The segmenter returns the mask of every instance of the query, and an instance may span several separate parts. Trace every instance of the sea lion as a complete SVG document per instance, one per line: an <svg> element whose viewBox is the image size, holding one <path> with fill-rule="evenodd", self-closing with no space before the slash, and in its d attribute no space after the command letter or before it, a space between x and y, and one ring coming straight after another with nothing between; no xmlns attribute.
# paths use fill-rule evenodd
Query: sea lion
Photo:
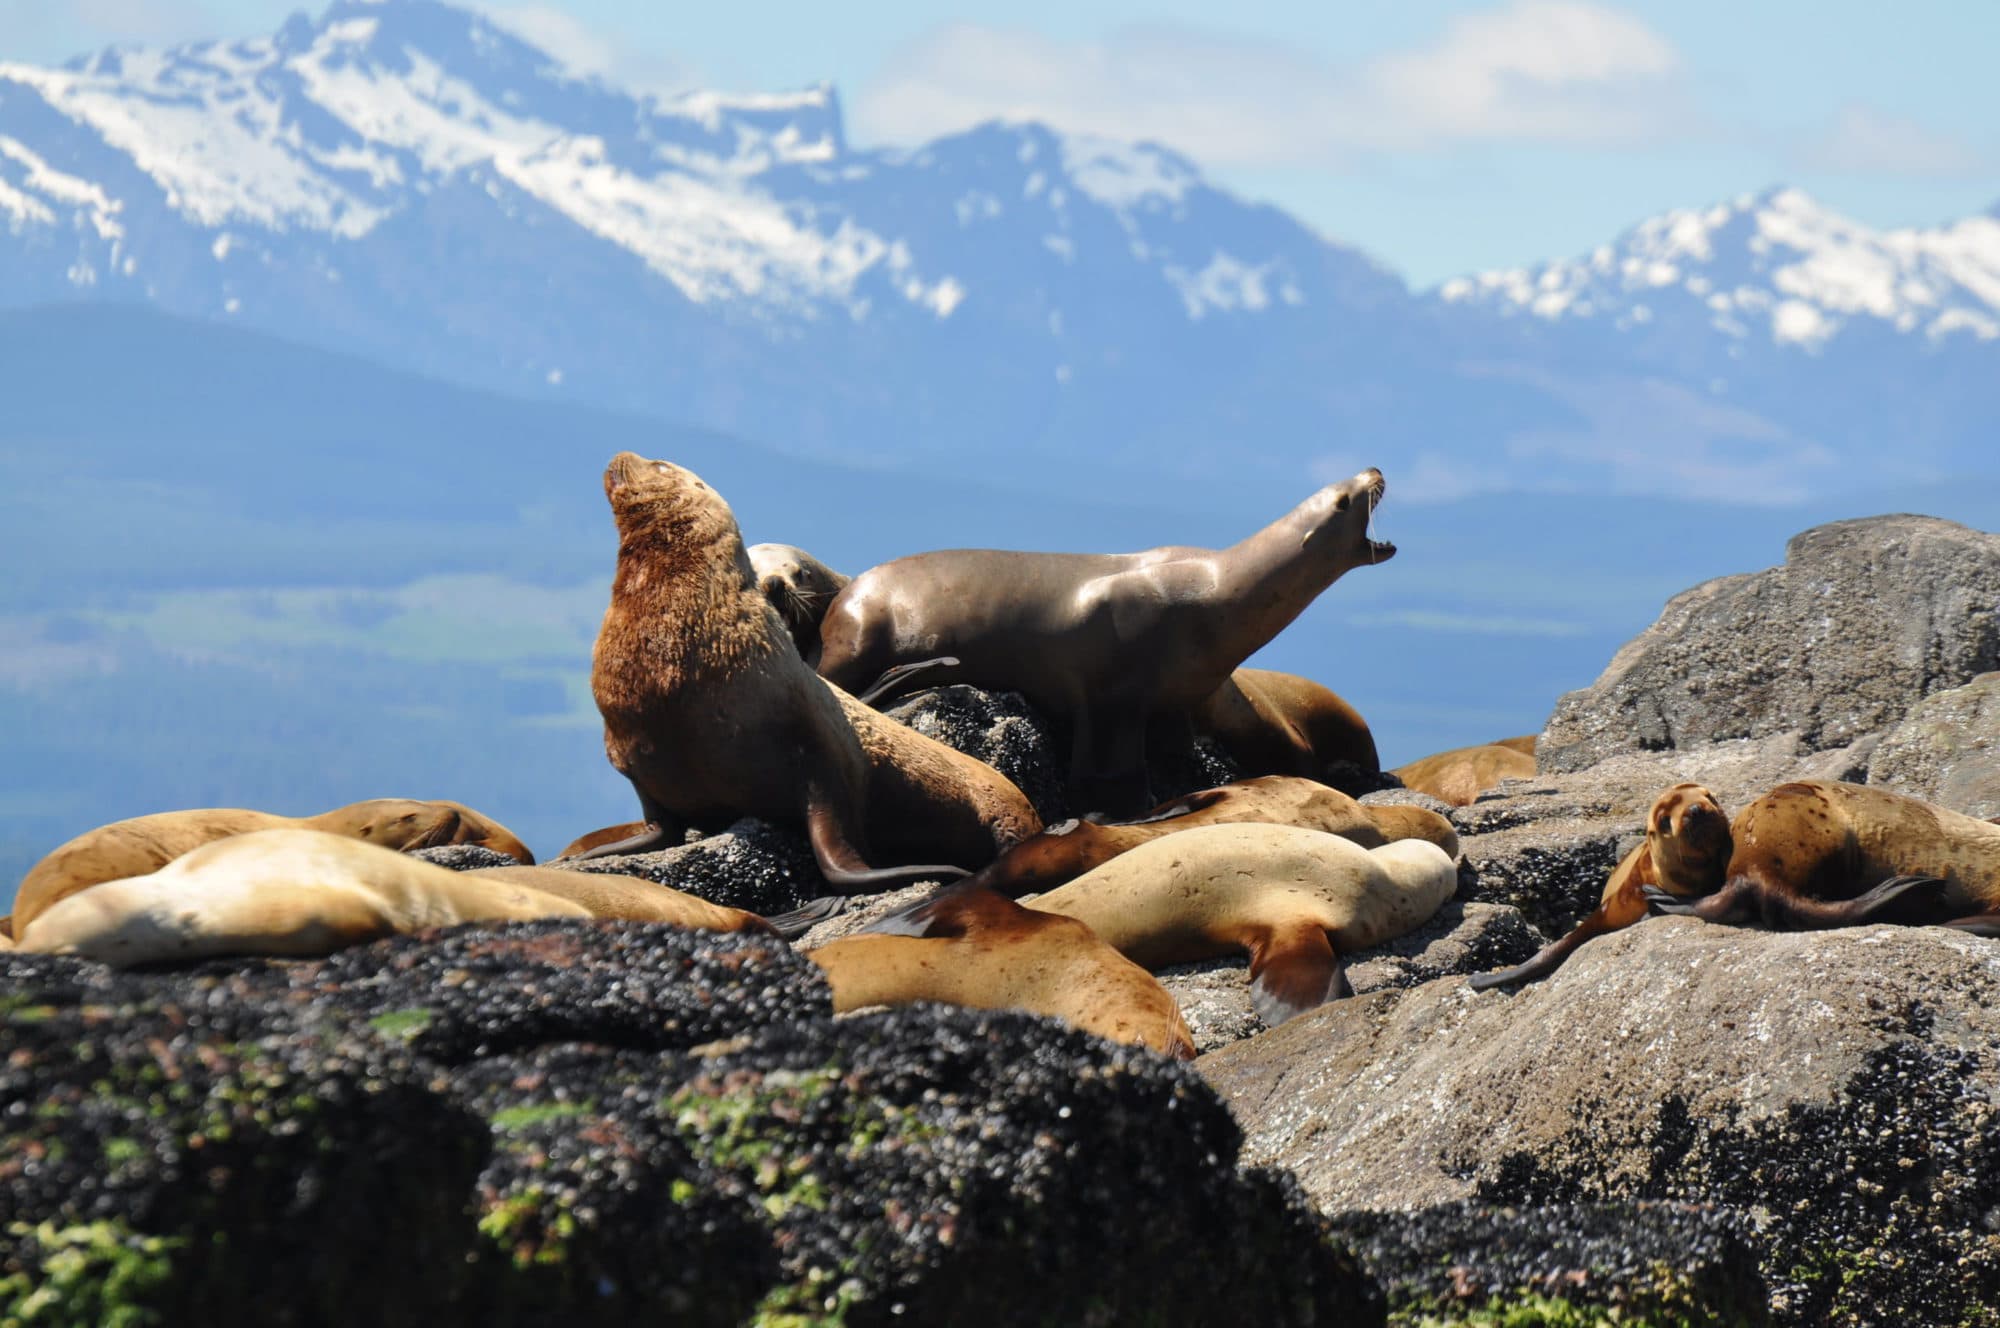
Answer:
<svg viewBox="0 0 2000 1328"><path fill-rule="evenodd" d="M1629 852L1615 867L1602 890L1600 906L1560 938L1515 968L1473 976L1468 984L1476 990L1541 979L1559 967L1574 950L1593 937L1630 926L1648 915L1647 888L1656 888L1679 898L1708 895L1721 886L1733 847L1728 819L1706 787L1681 782L1660 793L1648 811L1645 840Z"/></svg>
<svg viewBox="0 0 2000 1328"><path fill-rule="evenodd" d="M1147 971L1104 942L1088 927L1070 919L1028 909L982 889L930 901L921 927L901 933L858 933L802 953L828 975L837 1013L872 1005L931 1000L978 1008L1012 1008L1055 1017L1101 1037L1147 1047L1178 1059L1194 1058L1193 1038L1171 994Z"/></svg>
<svg viewBox="0 0 2000 1328"><path fill-rule="evenodd" d="M1391 772L1409 789L1433 796L1456 807L1470 805L1479 795L1505 780L1532 778L1537 770L1533 755L1502 744L1484 744L1437 753L1396 768Z"/></svg>
<svg viewBox="0 0 2000 1328"><path fill-rule="evenodd" d="M1538 744L1538 734L1529 734L1495 740L1491 745L1508 748L1531 756L1535 754Z"/></svg>
<svg viewBox="0 0 2000 1328"><path fill-rule="evenodd" d="M1294 775L1323 780L1329 775L1370 777L1380 773L1379 758L1370 728L1358 712L1337 694L1318 683L1296 675L1263 669L1239 668L1193 711L1194 730L1216 738L1244 775Z"/></svg>
<svg viewBox="0 0 2000 1328"><path fill-rule="evenodd" d="M1071 725L1070 786L1080 805L1122 815L1149 806L1145 753L1149 720L1189 715L1222 686L1234 670L1346 571L1392 558L1395 546L1367 538L1371 514L1386 490L1380 471L1373 470L1325 487L1270 525L1225 550L1169 546L1128 554L1027 553L991 550L950 550L903 557L867 570L838 594L821 625L820 674L849 691L863 690L888 669L945 655L959 659L944 679L1021 692L1036 708Z"/></svg>
<svg viewBox="0 0 2000 1328"><path fill-rule="evenodd" d="M747 552L759 590L777 610L803 659L815 659L820 650L820 624L834 597L853 579L831 569L801 549L787 544L762 543L748 547Z"/></svg>
<svg viewBox="0 0 2000 1328"><path fill-rule="evenodd" d="M1349 991L1338 957L1402 935L1425 922L1457 889L1457 870L1449 854L1424 840L1401 840L1370 850L1340 836L1292 826L1236 824L1195 828L1142 845L1053 891L1024 901L1029 908L1077 918L1122 953L1149 969L1248 950L1253 1004L1264 1023L1272 1026Z"/></svg>
<svg viewBox="0 0 2000 1328"><path fill-rule="evenodd" d="M996 770L868 711L816 676L799 656L777 612L757 589L734 515L720 495L685 468L624 452L612 459L603 481L621 539L610 601L593 653L592 688L604 721L607 758L634 784L649 831L637 838L596 845L587 858L644 851L681 843L689 823L752 816L803 822L820 870L842 891L878 890L920 879L958 879L1040 824L1026 797ZM871 839L884 845L941 847L953 864L871 868Z"/></svg>
<svg viewBox="0 0 2000 1328"><path fill-rule="evenodd" d="M17 948L24 951L75 955L120 967L229 954L284 956L319 955L380 937L466 922L591 916L584 905L509 882L450 870L364 841L310 829L280 828L247 832L201 845L150 874L96 884L59 901L25 926Z"/></svg>
<svg viewBox="0 0 2000 1328"><path fill-rule="evenodd" d="M582 856L603 845L629 840L649 833L649 827L644 821L623 823L600 828L579 837L566 846L554 859L558 861Z"/></svg>
<svg viewBox="0 0 2000 1328"><path fill-rule="evenodd" d="M2000 936L2000 826L1911 797L1879 788L1827 780L1805 780L1779 785L1748 804L1729 825L1733 847L1720 888L1691 903L1652 889L1645 894L1655 912L1694 916L1710 922L1814 930L1882 920L1945 925L1985 936Z"/></svg>
<svg viewBox="0 0 2000 1328"><path fill-rule="evenodd" d="M250 809L196 809L149 814L98 827L64 843L33 866L18 886L13 917L22 928L58 900L100 882L150 874L186 853L218 839L261 830L290 828L322 831L401 851L465 843L484 846L531 865L535 858L517 836L489 818L457 802L373 798L299 819Z"/></svg>
<svg viewBox="0 0 2000 1328"><path fill-rule="evenodd" d="M1307 778L1274 774L1199 791L1169 801L1136 819L1112 822L1067 820L1011 847L990 865L952 888L984 887L1010 899L1058 887L1145 843L1205 825L1252 823L1295 826L1345 837L1367 849L1411 837L1435 843L1450 857L1458 856L1458 836L1448 820L1434 812L1411 806L1363 806L1350 796Z"/></svg>
<svg viewBox="0 0 2000 1328"><path fill-rule="evenodd" d="M725 906L640 877L537 866L474 868L463 874L506 882L576 902L594 917L669 924L681 927L728 932L746 931L777 936L778 930L758 914Z"/></svg>

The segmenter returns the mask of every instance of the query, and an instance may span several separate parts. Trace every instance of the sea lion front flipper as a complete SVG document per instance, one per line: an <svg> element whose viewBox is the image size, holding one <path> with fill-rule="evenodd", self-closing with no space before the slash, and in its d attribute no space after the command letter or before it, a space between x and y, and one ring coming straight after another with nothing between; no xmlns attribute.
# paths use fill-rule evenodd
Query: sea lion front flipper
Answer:
<svg viewBox="0 0 2000 1328"><path fill-rule="evenodd" d="M1086 818L1103 825L1128 826L1146 825L1184 817L1209 808L1227 796L1227 790L1216 788L1194 792L1160 805L1141 815L1130 819L1112 820L1100 819L1095 813Z"/></svg>
<svg viewBox="0 0 2000 1328"><path fill-rule="evenodd" d="M834 895L820 897L784 913L768 916L764 919L781 938L788 940L797 939L819 923L839 915L846 908L847 897Z"/></svg>
<svg viewBox="0 0 2000 1328"><path fill-rule="evenodd" d="M579 862L614 856L653 852L679 845L685 831L672 823L663 824L648 820L645 829L636 835L597 846L576 855L573 860Z"/></svg>
<svg viewBox="0 0 2000 1328"><path fill-rule="evenodd" d="M1646 884L1640 887L1650 913L1657 915L1690 916L1696 913L1695 903L1675 895L1656 885Z"/></svg>
<svg viewBox="0 0 2000 1328"><path fill-rule="evenodd" d="M1971 934L1991 938L2000 938L2000 913L1989 913L1960 918L1941 924L1945 926L1965 931Z"/></svg>
<svg viewBox="0 0 2000 1328"><path fill-rule="evenodd" d="M961 884L949 888L930 898L878 919L855 933L938 939L960 937L983 926L1016 922L1030 910L986 887Z"/></svg>
<svg viewBox="0 0 2000 1328"><path fill-rule="evenodd" d="M867 689L856 694L855 699L864 705L879 709L881 705L908 690L915 690L915 680L925 675L957 668L961 661L956 656L943 656L899 665L886 669ZM942 677L922 684L927 687L949 685L949 677Z"/></svg>
<svg viewBox="0 0 2000 1328"><path fill-rule="evenodd" d="M1269 1028L1332 1000L1351 994L1338 957L1323 926L1309 920L1267 929L1249 940L1252 1008Z"/></svg>

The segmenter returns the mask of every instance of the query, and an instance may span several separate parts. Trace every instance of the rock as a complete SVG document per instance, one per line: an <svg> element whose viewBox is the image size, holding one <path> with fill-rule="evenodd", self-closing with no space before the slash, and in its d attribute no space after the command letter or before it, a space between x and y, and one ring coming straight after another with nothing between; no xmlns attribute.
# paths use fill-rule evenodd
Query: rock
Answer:
<svg viewBox="0 0 2000 1328"><path fill-rule="evenodd" d="M1884 927L1776 934L1660 917L1584 945L1551 979L1514 991L1475 992L1453 979L1336 1002L1196 1062L1243 1122L1250 1161L1292 1168L1314 1200L1330 1210L1417 1209L1458 1201L1517 1206L1659 1199L1737 1208L1750 1215L1774 1310L1785 1324L1963 1322L2000 1296L2000 1240L1988 1216L2000 1206L2000 945L1945 929Z"/></svg>
<svg viewBox="0 0 2000 1328"><path fill-rule="evenodd" d="M1657 622L1619 651L1593 686L1562 697L1541 736L1536 755L1543 772L1577 771L1624 752L1688 749L1708 742L1792 733L1811 752L1841 747L1898 722L1921 698L2000 667L2000 537L1934 518L1904 515L1838 522L1809 530L1791 539L1783 567L1710 581L1671 599Z"/></svg>
<svg viewBox="0 0 2000 1328"><path fill-rule="evenodd" d="M1373 790L1357 796L1357 800L1365 805L1403 805L1414 806L1433 811L1448 817L1458 810L1451 804L1430 795L1406 788L1397 784ZM1385 774L1384 778L1394 779L1393 774Z"/></svg>
<svg viewBox="0 0 2000 1328"><path fill-rule="evenodd" d="M1932 694L1912 709L1903 722L1883 736L1868 765L1867 782L1919 797L1978 818L2000 817L2000 672L1989 672L1958 688Z"/></svg>
<svg viewBox="0 0 2000 1328"><path fill-rule="evenodd" d="M1333 1224L1384 1284L1392 1313L1400 1320L1491 1323L1597 1322L1569 1306L1594 1306L1621 1322L1765 1324L1769 1321L1768 1294L1743 1233L1743 1215L1698 1205L1638 1202L1558 1205L1518 1209L1470 1203L1450 1204L1412 1212L1357 1212L1340 1215Z"/></svg>
<svg viewBox="0 0 2000 1328"><path fill-rule="evenodd" d="M408 855L456 871L466 871L504 867L514 867L522 865L512 857L481 845L465 844L410 850Z"/></svg>
<svg viewBox="0 0 2000 1328"><path fill-rule="evenodd" d="M776 826L756 818L745 817L721 832L704 835L682 845L652 852L599 858L583 862L561 859L549 864L577 870L640 877L720 904L767 916L790 910L829 892L802 830Z"/></svg>

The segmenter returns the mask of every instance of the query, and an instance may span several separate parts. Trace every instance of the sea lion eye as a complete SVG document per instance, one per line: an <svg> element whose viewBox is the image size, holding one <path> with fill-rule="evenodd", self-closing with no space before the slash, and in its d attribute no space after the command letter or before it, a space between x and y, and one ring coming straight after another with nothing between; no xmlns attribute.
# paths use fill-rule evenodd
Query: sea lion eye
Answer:
<svg viewBox="0 0 2000 1328"><path fill-rule="evenodd" d="M1658 821L1658 831L1663 834L1671 833L1672 825L1672 817L1670 812L1661 815Z"/></svg>
<svg viewBox="0 0 2000 1328"><path fill-rule="evenodd" d="M1341 494L1336 499L1334 506L1335 512L1344 512L1349 508L1351 501L1350 495L1345 494Z"/></svg>

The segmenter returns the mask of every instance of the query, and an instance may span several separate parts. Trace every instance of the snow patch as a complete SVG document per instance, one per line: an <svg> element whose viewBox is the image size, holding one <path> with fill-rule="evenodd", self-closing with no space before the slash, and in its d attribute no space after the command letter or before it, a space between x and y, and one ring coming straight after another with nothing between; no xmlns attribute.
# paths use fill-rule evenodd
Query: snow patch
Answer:
<svg viewBox="0 0 2000 1328"><path fill-rule="evenodd" d="M1259 265L1251 265L1218 250L1198 274L1176 265L1164 266L1163 273L1181 296L1185 311L1191 320L1199 320L1211 312L1259 311L1268 307L1272 300L1265 284L1278 265L1277 260Z"/></svg>
<svg viewBox="0 0 2000 1328"><path fill-rule="evenodd" d="M1198 175L1187 165L1158 148L1080 134L1062 135L1063 168L1073 186L1085 195L1117 212L1126 212L1147 204L1178 207L1189 190L1200 183Z"/></svg>

